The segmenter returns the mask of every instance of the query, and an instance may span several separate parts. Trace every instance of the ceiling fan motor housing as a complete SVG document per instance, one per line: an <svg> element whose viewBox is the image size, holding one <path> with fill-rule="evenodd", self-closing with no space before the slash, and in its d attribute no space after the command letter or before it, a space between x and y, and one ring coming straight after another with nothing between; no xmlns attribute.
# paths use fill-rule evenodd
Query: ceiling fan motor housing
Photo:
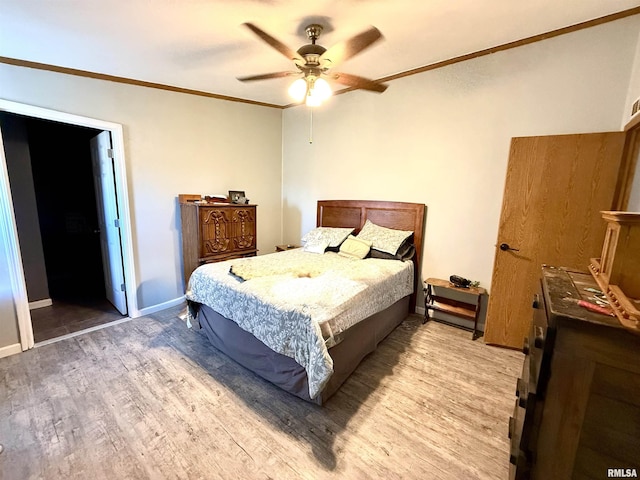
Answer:
<svg viewBox="0 0 640 480"><path fill-rule="evenodd" d="M319 64L319 57L327 50L323 46L314 44L308 44L304 45L297 50L297 53L306 60L307 64Z"/></svg>
<svg viewBox="0 0 640 480"><path fill-rule="evenodd" d="M309 24L305 29L305 31L308 37L312 42L313 44L318 39L323 30L323 26L319 24Z"/></svg>
<svg viewBox="0 0 640 480"><path fill-rule="evenodd" d="M306 27L305 32L312 43L310 44L304 45L297 50L297 53L304 59L307 66L315 66L319 65L321 55L326 52L326 48L316 44L316 41L319 37L323 29L322 25L316 24L311 24Z"/></svg>

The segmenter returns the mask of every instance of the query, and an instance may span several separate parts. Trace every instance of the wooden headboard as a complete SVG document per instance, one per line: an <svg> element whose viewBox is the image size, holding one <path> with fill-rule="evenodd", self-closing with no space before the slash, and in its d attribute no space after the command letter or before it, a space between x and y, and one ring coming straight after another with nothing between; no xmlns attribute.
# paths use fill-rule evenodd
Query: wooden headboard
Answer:
<svg viewBox="0 0 640 480"><path fill-rule="evenodd" d="M415 247L414 266L414 293L411 298L410 311L415 312L417 287L422 284L419 280L421 276L421 260L424 229L425 205L416 203L379 201L345 200L320 200L317 205L317 226L338 227L351 227L356 229L354 234L358 233L363 226L367 219L378 225L399 230L410 230L414 232L413 238Z"/></svg>

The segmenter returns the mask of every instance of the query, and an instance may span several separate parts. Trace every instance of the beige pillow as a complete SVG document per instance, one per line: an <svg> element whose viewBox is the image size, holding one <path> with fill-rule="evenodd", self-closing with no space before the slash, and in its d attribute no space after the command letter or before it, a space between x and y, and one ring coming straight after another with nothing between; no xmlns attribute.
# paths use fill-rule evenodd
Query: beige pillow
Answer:
<svg viewBox="0 0 640 480"><path fill-rule="evenodd" d="M339 250L339 254L343 256L355 258L362 259L367 256L371 248L372 242L366 240L360 239L350 234L345 241L341 245Z"/></svg>
<svg viewBox="0 0 640 480"><path fill-rule="evenodd" d="M328 227L316 227L302 237L302 242L305 243L310 242L315 244L319 242L327 242L328 247L337 248L345 240L347 236L353 232L354 228Z"/></svg>
<svg viewBox="0 0 640 480"><path fill-rule="evenodd" d="M371 241L373 248L390 254L395 255L403 242L414 233L411 231L404 231L383 227L373 223L369 220L367 219L357 238L364 240Z"/></svg>

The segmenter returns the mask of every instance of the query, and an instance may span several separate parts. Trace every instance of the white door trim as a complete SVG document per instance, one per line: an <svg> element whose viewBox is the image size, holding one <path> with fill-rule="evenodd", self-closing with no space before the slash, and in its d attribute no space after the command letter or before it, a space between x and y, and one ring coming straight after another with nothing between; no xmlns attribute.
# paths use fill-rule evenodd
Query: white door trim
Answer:
<svg viewBox="0 0 640 480"><path fill-rule="evenodd" d="M0 99L0 111L102 130L111 131L112 145L114 153L114 171L121 224L122 248L126 291L129 309L129 316L133 318L142 316L138 308L135 275L132 229L126 171L123 129L121 124L114 123ZM4 220L2 224L3 240L7 246L9 256L8 260L22 346L23 350L33 347L33 335L24 275L11 197L9 180L3 148L0 154L2 162L0 169L0 212Z"/></svg>
<svg viewBox="0 0 640 480"><path fill-rule="evenodd" d="M23 351L33 347L34 341L32 326L20 248L17 236L17 229L10 190L8 172L2 135L0 135L0 177L1 182L0 187L0 240L6 246L8 258L8 269L18 323L18 328L20 340L20 345Z"/></svg>

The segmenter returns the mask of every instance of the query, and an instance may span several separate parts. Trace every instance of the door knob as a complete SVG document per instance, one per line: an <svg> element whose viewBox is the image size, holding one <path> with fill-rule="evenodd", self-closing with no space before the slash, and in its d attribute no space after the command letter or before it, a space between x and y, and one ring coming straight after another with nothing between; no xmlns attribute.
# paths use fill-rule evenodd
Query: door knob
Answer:
<svg viewBox="0 0 640 480"><path fill-rule="evenodd" d="M509 251L507 250L514 251L519 251L519 249L514 248L510 247L507 243L501 243L499 246L499 248L503 251Z"/></svg>

